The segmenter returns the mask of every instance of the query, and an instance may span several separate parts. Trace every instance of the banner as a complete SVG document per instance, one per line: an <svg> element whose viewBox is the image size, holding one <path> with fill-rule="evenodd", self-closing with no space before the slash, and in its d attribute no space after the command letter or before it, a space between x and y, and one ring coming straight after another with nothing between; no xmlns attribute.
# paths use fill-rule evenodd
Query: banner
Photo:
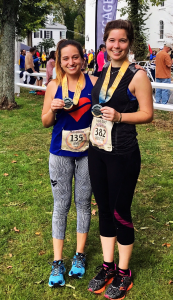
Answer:
<svg viewBox="0 0 173 300"><path fill-rule="evenodd" d="M95 50L97 51L100 45L104 43L103 40L103 36L105 27L107 23L108 22L116 19L116 15L117 9L118 0L96 0L96 22L95 26L96 30L96 35L95 39L96 43L96 48Z"/></svg>

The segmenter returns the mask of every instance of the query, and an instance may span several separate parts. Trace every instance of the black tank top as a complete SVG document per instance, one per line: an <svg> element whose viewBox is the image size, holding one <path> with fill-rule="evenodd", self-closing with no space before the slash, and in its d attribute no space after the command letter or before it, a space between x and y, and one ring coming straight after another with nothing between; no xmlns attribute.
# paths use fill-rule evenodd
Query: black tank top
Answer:
<svg viewBox="0 0 173 300"><path fill-rule="evenodd" d="M138 70L135 67L132 63L128 68L117 88L113 94L112 98L106 103L101 106L108 106L113 108L117 111L121 113L132 113L138 111L138 103L137 99L133 100L130 100L127 94L128 87L132 79ZM134 151L138 146L136 127L134 124L118 123L114 123L112 130L112 144L113 148L111 152L106 153L113 154L125 154ZM108 62L102 70L101 74L92 90L92 104L99 104L99 94L106 74L109 64ZM119 68L112 68L111 71L114 74L111 74L109 83L108 88L112 85L118 73ZM105 151L95 147L93 147L101 151Z"/></svg>

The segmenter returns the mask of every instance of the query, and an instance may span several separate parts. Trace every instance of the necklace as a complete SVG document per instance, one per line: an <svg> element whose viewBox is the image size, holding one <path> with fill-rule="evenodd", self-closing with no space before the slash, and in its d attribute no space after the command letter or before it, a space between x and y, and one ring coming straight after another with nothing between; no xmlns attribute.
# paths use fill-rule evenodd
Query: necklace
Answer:
<svg viewBox="0 0 173 300"><path fill-rule="evenodd" d="M120 71L118 70L117 70L113 72L111 70L111 75L115 73L118 73Z"/></svg>
<svg viewBox="0 0 173 300"><path fill-rule="evenodd" d="M108 102L111 98L114 92L118 86L122 78L127 70L129 66L129 61L126 59L121 66L121 67L118 71L118 73L112 85L109 89L107 92L107 90L110 79L111 71L111 63L110 63L105 76L104 81L101 88L99 96L99 104ZM114 72L118 70L113 71Z"/></svg>

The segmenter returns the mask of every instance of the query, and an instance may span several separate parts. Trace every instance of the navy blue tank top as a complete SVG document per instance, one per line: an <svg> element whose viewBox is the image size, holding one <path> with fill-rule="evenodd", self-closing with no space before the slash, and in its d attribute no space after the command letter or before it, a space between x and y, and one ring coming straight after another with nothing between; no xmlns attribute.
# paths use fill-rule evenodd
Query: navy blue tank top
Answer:
<svg viewBox="0 0 173 300"><path fill-rule="evenodd" d="M62 136L62 130L78 130L87 128L91 125L92 119L91 109L92 103L91 96L91 92L93 85L88 75L89 74L84 74L86 83L84 88L81 93L78 105L73 106L70 110L66 110L62 109L56 113L56 120L53 128L52 137L50 148L50 153L61 156L80 157L87 156L89 151L79 152L73 152L69 151L61 150ZM55 98L62 99L62 86L58 86L57 93L56 91ZM69 97L73 99L74 92L69 91Z"/></svg>

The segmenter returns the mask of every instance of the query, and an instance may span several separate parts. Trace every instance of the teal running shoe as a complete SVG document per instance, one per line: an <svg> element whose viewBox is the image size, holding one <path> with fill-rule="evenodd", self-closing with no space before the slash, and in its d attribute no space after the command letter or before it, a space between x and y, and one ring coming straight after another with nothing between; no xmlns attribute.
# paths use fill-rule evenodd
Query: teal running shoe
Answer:
<svg viewBox="0 0 173 300"><path fill-rule="evenodd" d="M64 264L62 260L57 260L59 261L54 261L52 264L52 270L51 274L49 278L49 283L48 283L50 287L55 287L64 286L65 284L64 276L63 276L66 270Z"/></svg>
<svg viewBox="0 0 173 300"><path fill-rule="evenodd" d="M86 258L85 254L81 253L76 253L76 255L74 255L72 262L72 267L69 273L69 276L74 278L77 279L82 278L85 273L85 266Z"/></svg>
<svg viewBox="0 0 173 300"><path fill-rule="evenodd" d="M34 90L29 91L30 94L36 94L36 91Z"/></svg>

